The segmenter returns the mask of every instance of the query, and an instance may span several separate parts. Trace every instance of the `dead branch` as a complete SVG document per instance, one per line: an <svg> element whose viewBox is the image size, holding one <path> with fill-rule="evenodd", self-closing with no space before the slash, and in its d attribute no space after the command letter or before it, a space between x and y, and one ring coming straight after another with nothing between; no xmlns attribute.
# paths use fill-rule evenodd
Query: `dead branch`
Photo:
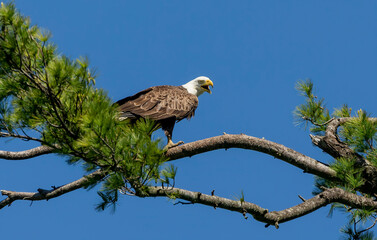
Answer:
<svg viewBox="0 0 377 240"><path fill-rule="evenodd" d="M202 153L219 149L239 148L257 151L265 153L282 160L304 170L304 172L310 173L327 179L334 180L336 179L335 175L335 171L330 168L326 165L314 159L300 153L283 145L267 140L241 134L239 135L227 134L204 139L189 143L169 149L166 153L170 160L170 161L199 154Z"/></svg>
<svg viewBox="0 0 377 240"><path fill-rule="evenodd" d="M326 128L325 136L320 136L310 135L313 144L320 148L331 156L335 158L343 157L350 158L354 158L359 159L359 161L363 162L365 161L362 156L358 154L354 151L345 143L340 140L337 134L337 129L343 124L348 121L352 119L351 117L346 117L344 118L338 118L330 121Z"/></svg>
<svg viewBox="0 0 377 240"><path fill-rule="evenodd" d="M345 191L339 188L326 189L321 193L311 198L306 200L300 204L294 206L280 211L268 211L268 209L263 208L253 203L242 201L237 201L213 195L209 195L198 192L194 192L182 189L176 188L149 187L146 194L139 197L172 197L188 201L192 203L197 203L224 209L241 213L242 214L246 212L252 215L257 220L278 227L278 224L292 220L301 217L329 204L337 202L356 208L366 208L377 209L377 203L371 199L351 193Z"/></svg>

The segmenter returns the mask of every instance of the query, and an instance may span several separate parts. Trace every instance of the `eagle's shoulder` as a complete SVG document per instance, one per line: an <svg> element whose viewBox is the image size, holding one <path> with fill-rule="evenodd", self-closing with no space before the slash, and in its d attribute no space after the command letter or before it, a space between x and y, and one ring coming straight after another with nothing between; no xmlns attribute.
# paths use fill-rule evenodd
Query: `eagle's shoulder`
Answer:
<svg viewBox="0 0 377 240"><path fill-rule="evenodd" d="M181 86L161 85L162 86L157 86L149 88L148 94L158 97L171 100L175 100L180 101L185 100L193 103L198 102L198 97L195 95L188 92L187 89Z"/></svg>

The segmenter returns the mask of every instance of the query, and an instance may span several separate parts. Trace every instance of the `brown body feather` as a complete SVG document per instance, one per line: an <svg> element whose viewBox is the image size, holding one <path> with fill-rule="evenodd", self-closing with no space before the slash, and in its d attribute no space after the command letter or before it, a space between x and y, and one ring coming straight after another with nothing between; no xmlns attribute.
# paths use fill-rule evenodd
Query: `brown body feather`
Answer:
<svg viewBox="0 0 377 240"><path fill-rule="evenodd" d="M161 127L165 131L165 135L170 139L171 139L174 126L176 122L186 118L190 118L194 116L198 103L198 99L196 95L190 94L183 86L171 86L166 85L162 86L158 86L149 88L129 97L119 100L117 103L121 112L120 117L131 118L131 119L146 118L156 121Z"/></svg>

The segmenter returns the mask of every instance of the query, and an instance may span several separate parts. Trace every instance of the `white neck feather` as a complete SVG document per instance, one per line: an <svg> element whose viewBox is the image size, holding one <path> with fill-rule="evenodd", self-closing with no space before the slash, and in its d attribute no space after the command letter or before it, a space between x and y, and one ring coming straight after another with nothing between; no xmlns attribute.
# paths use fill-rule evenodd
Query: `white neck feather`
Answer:
<svg viewBox="0 0 377 240"><path fill-rule="evenodd" d="M204 91L204 90L199 87L198 86L195 81L196 80L193 80L181 86L183 87L190 93L197 96L198 97L205 92Z"/></svg>

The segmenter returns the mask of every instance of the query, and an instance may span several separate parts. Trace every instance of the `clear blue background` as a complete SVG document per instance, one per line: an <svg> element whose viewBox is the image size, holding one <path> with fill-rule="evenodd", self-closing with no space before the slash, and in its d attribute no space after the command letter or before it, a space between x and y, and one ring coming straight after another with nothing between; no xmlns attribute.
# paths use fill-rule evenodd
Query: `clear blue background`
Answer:
<svg viewBox="0 0 377 240"><path fill-rule="evenodd" d="M355 111L360 108L377 113L376 91L377 69L377 2L369 0L360 1L340 0L325 1L311 0L270 0L262 1L240 0L236 1L206 0L175 1L171 0L126 1L74 0L57 1L45 0L15 0L16 6L36 24L51 31L60 53L76 58L83 55L88 57L98 73L97 87L105 89L114 101L154 85L180 85L200 75L210 76L215 85L212 95L205 94L200 97L200 104L194 119L176 124L173 140L189 142L225 133L242 133L278 142L324 162L332 159L313 146L305 129L295 126L292 110L303 101L293 87L299 79L310 78L314 81L318 96L326 98L327 105L331 110L347 102ZM246 221L241 214L199 205L177 205L165 198L145 199L123 196L115 213L94 211L94 206L99 200L95 191L78 190L55 199L39 202L15 201L11 207L2 209L0 215L1 239L237 239L338 239L340 227L346 223L346 215L337 211L332 218L327 217L329 207L284 224L277 230L272 227L266 228L250 216ZM299 194L310 199L313 188L313 177L286 163L261 153L245 150L231 149L211 152L173 162L178 168L177 187L209 193L214 189L217 195L235 199L243 190L246 200L272 210L280 210L300 203ZM0 189L20 191L34 191L38 188L48 188L52 185L58 186L80 178L84 174L80 166L68 166L62 158L53 155L25 161L0 161ZM1 141L1 149L18 150L30 148L31 144ZM160 130L156 135L164 137Z"/></svg>

